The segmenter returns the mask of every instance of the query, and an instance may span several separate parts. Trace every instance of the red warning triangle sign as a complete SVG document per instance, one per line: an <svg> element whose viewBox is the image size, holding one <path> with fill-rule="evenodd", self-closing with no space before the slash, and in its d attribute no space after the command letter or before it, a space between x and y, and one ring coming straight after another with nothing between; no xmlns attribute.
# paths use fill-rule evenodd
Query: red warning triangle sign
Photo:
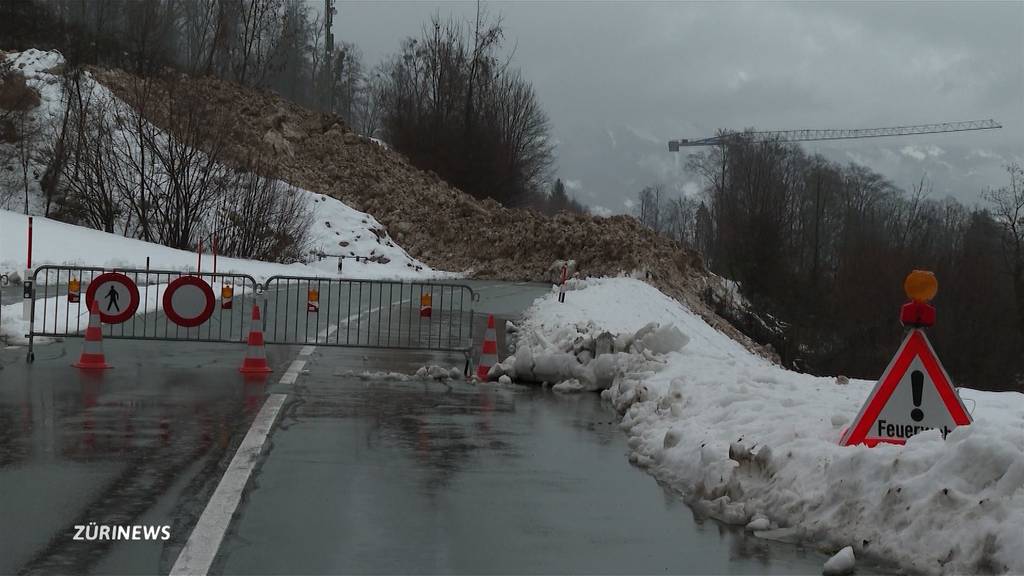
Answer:
<svg viewBox="0 0 1024 576"><path fill-rule="evenodd" d="M903 444L912 435L931 429L939 429L944 437L957 426L970 424L972 420L922 329L913 329L906 336L896 354L875 386L854 422L845 432L840 442L843 446L862 444L873 446L881 442Z"/></svg>

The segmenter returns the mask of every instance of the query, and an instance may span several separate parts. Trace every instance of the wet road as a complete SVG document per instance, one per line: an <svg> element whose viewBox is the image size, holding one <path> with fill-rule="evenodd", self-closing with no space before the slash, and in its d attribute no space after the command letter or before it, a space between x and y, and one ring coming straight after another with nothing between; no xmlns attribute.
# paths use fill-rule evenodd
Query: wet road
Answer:
<svg viewBox="0 0 1024 576"><path fill-rule="evenodd" d="M105 341L106 356L117 368L92 377L69 368L82 340L38 347L35 365L24 365L24 349L0 351L0 519L0 573L168 573L269 393L288 396L213 564L215 573L553 573L818 573L822 556L750 538L712 523L695 523L688 509L645 474L627 465L625 439L614 423L614 414L594 395L566 397L538 389L353 376L366 371L410 372L427 363L461 367L461 355L315 348L294 384L279 381L302 347L273 345L267 352L275 373L264 379L245 381L237 372L242 346L220 344ZM89 524L170 526L169 541L75 541L75 526ZM482 297L476 309L512 315L522 310L544 287L475 283Z"/></svg>

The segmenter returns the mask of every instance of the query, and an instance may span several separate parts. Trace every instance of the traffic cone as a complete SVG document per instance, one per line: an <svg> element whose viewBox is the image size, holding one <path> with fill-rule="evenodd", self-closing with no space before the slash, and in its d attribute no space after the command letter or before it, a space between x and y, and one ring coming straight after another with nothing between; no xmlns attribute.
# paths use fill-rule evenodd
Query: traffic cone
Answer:
<svg viewBox="0 0 1024 576"><path fill-rule="evenodd" d="M273 372L267 362L266 357L262 324L259 305L254 302L252 314L252 319L248 341L248 346L247 353L242 365L239 369L240 372L246 374L263 374Z"/></svg>
<svg viewBox="0 0 1024 576"><path fill-rule="evenodd" d="M494 319L494 315L489 315L487 327L482 344L480 357L477 369L477 378L482 381L487 381L490 368L498 362L497 351L497 344Z"/></svg>
<svg viewBox="0 0 1024 576"><path fill-rule="evenodd" d="M105 358L102 346L102 333L100 316L95 298L90 304L89 311L90 309L89 323L85 333L85 339L79 361L71 365L81 369L108 369L112 367L105 362Z"/></svg>

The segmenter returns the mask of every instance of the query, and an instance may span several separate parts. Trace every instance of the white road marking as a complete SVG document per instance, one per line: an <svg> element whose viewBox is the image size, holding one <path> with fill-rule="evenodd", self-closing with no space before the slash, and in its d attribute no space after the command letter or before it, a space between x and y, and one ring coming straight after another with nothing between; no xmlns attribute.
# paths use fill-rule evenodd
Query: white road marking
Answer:
<svg viewBox="0 0 1024 576"><path fill-rule="evenodd" d="M272 394L266 400L217 487L170 572L171 575L206 575L211 566L267 437L280 410L287 398L287 394Z"/></svg>
<svg viewBox="0 0 1024 576"><path fill-rule="evenodd" d="M200 575L205 576L213 563L246 486L275 420L288 394L271 394L264 403L189 537L170 571L170 576ZM293 385L307 361L295 359L279 380L280 384ZM317 341L328 338L339 326L333 325L318 333ZM370 310L350 316L345 320L346 324L361 316L382 309L383 305ZM300 349L299 356L311 356L317 346L307 345Z"/></svg>
<svg viewBox="0 0 1024 576"><path fill-rule="evenodd" d="M294 384L299 374L305 366L306 362L305 360L294 360L280 380L280 383L289 385Z"/></svg>
<svg viewBox="0 0 1024 576"><path fill-rule="evenodd" d="M337 325L330 325L330 326L319 332L316 338L316 342L324 341L337 330ZM299 352L299 356L310 356L316 350L316 345L306 345L301 348Z"/></svg>

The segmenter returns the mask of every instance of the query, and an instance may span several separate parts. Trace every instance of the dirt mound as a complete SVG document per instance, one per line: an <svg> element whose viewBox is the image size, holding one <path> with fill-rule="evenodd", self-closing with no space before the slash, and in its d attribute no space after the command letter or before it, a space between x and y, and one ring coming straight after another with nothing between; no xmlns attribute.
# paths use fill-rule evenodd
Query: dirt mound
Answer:
<svg viewBox="0 0 1024 576"><path fill-rule="evenodd" d="M509 209L494 201L476 199L452 187L434 173L419 170L393 149L352 132L339 117L310 111L269 92L254 90L214 78L177 75L164 81L175 83L177 90L197 95L224 120L230 139L228 158L244 165L259 155L267 174L313 192L327 194L376 217L410 254L439 269L469 272L474 277L522 281L548 281L553 260L574 259L581 275L604 276L638 272L659 288L687 304L714 325L753 348L753 343L711 310L700 298L717 279L707 274L698 255L640 225L634 218L623 216L604 218L566 213L550 218L531 210ZM120 97L132 103L133 76L121 71L94 70L95 77ZM151 121L166 128L167 123L159 115L167 106L151 106Z"/></svg>

